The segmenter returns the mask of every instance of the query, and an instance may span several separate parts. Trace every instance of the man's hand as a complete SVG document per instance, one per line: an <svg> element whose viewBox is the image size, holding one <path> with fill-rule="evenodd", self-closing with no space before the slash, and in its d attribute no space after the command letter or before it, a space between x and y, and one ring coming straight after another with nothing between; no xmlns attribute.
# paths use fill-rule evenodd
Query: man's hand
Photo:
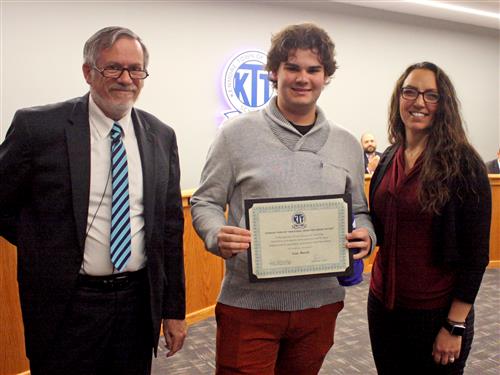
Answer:
<svg viewBox="0 0 500 375"><path fill-rule="evenodd" d="M372 174L374 174L373 173L377 167L380 160L380 156L379 155L375 155L374 157L369 160L367 167L369 173Z"/></svg>
<svg viewBox="0 0 500 375"><path fill-rule="evenodd" d="M248 250L251 240L251 231L237 227L231 226L222 226L217 236L219 249L222 257L226 259Z"/></svg>
<svg viewBox="0 0 500 375"><path fill-rule="evenodd" d="M166 354L167 358L173 355L182 348L185 339L187 334L187 329L185 320L169 319L163 319L163 331L165 339L166 347L170 351Z"/></svg>
<svg viewBox="0 0 500 375"><path fill-rule="evenodd" d="M360 259L368 255L371 249L371 239L368 232L367 228L358 228L347 234L346 237L347 241L346 246L349 249L359 249L359 253L353 254L353 259Z"/></svg>

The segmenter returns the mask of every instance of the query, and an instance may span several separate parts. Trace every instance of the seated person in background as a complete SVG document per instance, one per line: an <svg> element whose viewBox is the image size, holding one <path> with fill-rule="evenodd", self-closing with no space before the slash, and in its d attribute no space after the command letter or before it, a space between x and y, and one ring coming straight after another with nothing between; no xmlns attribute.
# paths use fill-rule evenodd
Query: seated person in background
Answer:
<svg viewBox="0 0 500 375"><path fill-rule="evenodd" d="M361 144L364 151L364 161L365 173L369 174L373 174L373 173L377 166L380 159L381 153L376 151L377 145L373 135L369 133L364 133L361 137Z"/></svg>
<svg viewBox="0 0 500 375"><path fill-rule="evenodd" d="M488 173L493 174L500 174L500 146L497 153L497 158L486 163L486 166Z"/></svg>

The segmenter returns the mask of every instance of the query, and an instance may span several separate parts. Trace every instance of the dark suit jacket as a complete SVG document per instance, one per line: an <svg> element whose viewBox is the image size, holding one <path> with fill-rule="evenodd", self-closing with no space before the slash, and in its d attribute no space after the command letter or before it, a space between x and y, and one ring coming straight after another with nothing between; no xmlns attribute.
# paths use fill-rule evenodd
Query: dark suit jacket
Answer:
<svg viewBox="0 0 500 375"><path fill-rule="evenodd" d="M368 165L368 158L365 152L364 155L364 169L365 173L368 173L367 169ZM382 153L375 151L375 154L379 156L382 156Z"/></svg>
<svg viewBox="0 0 500 375"><path fill-rule="evenodd" d="M497 158L486 163L486 165L488 173L493 174L500 174L500 170Z"/></svg>
<svg viewBox="0 0 500 375"><path fill-rule="evenodd" d="M90 174L90 133L88 117L88 95L61 103L19 110L15 115L5 140L0 146L0 234L18 247L18 280L25 333L27 354L30 359L40 358L51 345L72 296L83 257L89 198ZM183 214L179 181L180 175L176 138L173 130L150 114L133 108L132 116L142 162L145 230L145 248L150 291L151 325L151 347L157 348L161 318L183 319L185 315L185 297L183 255Z"/></svg>

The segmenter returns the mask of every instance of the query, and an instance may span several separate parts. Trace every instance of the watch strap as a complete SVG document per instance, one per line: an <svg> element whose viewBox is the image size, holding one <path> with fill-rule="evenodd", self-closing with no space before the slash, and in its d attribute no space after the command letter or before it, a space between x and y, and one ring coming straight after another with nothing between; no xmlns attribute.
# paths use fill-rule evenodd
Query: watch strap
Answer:
<svg viewBox="0 0 500 375"><path fill-rule="evenodd" d="M443 326L451 335L458 336L463 336L465 331L465 323L455 324L455 322L451 323L447 320L446 319L443 325Z"/></svg>

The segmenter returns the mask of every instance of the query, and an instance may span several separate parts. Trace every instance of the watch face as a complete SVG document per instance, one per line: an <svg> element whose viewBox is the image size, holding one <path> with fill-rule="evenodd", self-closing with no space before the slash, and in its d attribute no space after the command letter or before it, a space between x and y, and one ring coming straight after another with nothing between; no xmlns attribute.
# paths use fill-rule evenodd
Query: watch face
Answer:
<svg viewBox="0 0 500 375"><path fill-rule="evenodd" d="M463 336L463 335L465 331L465 327L464 325L460 325L450 324L449 322L445 322L444 327L451 335L459 336Z"/></svg>
<svg viewBox="0 0 500 375"><path fill-rule="evenodd" d="M452 325L451 328L452 328L450 332L453 335L459 336L463 336L464 332L465 332L465 328L464 326L456 325Z"/></svg>

